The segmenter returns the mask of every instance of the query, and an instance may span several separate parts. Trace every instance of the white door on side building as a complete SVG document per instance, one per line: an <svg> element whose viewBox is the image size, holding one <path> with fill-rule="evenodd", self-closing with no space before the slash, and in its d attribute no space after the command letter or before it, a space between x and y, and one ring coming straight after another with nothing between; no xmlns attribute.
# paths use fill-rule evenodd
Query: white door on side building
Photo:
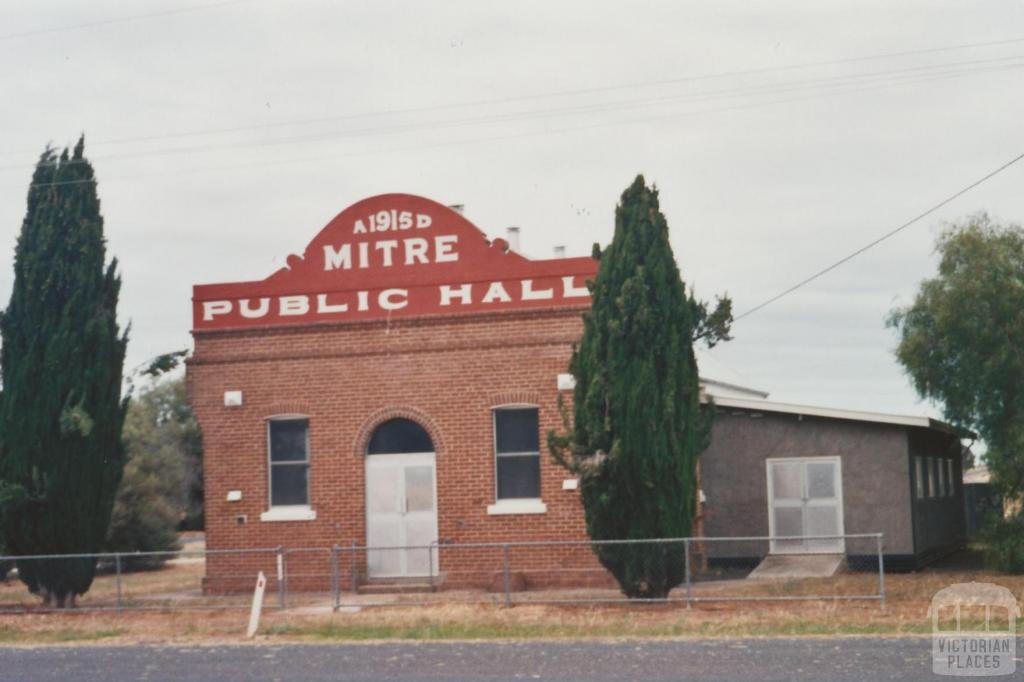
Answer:
<svg viewBox="0 0 1024 682"><path fill-rule="evenodd" d="M438 536L436 502L435 457L433 453L372 454L366 458L367 529L367 547L392 549L368 549L367 555L369 577L410 577L436 574L438 567L437 542Z"/></svg>
<svg viewBox="0 0 1024 682"><path fill-rule="evenodd" d="M815 458L790 458L768 459L766 465L769 514L769 534L774 537L785 536L793 539L771 540L771 553L843 553L846 547L843 538L801 539L810 536L839 536L844 535L841 466L840 457L819 457Z"/></svg>

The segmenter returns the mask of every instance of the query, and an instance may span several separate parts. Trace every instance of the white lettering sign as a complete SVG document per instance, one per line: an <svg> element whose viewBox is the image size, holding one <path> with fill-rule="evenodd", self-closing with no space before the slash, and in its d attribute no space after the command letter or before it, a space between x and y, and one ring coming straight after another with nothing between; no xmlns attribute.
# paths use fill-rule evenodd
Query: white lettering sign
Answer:
<svg viewBox="0 0 1024 682"><path fill-rule="evenodd" d="M302 295L294 295L290 296L283 296L279 298L279 315L284 316L299 316L307 314L310 308L308 296Z"/></svg>
<svg viewBox="0 0 1024 682"><path fill-rule="evenodd" d="M431 240L423 237L411 237L399 240L395 239L388 239L375 242L361 242L356 244L353 252L353 244L323 245L325 271L339 270L364 269L375 267L392 267L400 262L406 265L458 262L459 255L456 249L458 242L458 235L438 235Z"/></svg>
<svg viewBox="0 0 1024 682"><path fill-rule="evenodd" d="M435 237L435 262L458 262L458 254L453 250L458 240L458 235L447 235Z"/></svg>
<svg viewBox="0 0 1024 682"><path fill-rule="evenodd" d="M206 323L236 312L239 317L248 320L316 316L334 316L348 314L409 309L416 312L426 312L433 308L449 308L453 306L487 305L572 299L590 296L588 288L576 286L576 276L565 276L550 280L551 285L540 285L536 279L526 279L480 283L440 284L433 287L346 291L207 301L202 302L202 318ZM479 297L479 291L484 291L483 297Z"/></svg>
<svg viewBox="0 0 1024 682"><path fill-rule="evenodd" d="M213 320L216 315L221 315L230 313L232 309L232 305L231 301L221 301L208 301L203 303L203 320L208 321Z"/></svg>
<svg viewBox="0 0 1024 682"><path fill-rule="evenodd" d="M414 214L408 211L393 209L384 209L372 214L364 219L362 218L356 220L353 226L353 234L363 234L393 231L406 231L414 228L423 229L430 227L433 219L427 214Z"/></svg>
<svg viewBox="0 0 1024 682"><path fill-rule="evenodd" d="M563 290L563 295L565 298L586 297L590 297L590 291L586 286L576 287L574 284L575 276L562 276Z"/></svg>
<svg viewBox="0 0 1024 682"><path fill-rule="evenodd" d="M329 295L325 294L318 294L317 299L317 314L324 314L343 313L348 311L348 304L344 303L333 304L329 304L327 299Z"/></svg>
<svg viewBox="0 0 1024 682"><path fill-rule="evenodd" d="M383 267L390 267L392 264L392 253L398 245L398 240L383 240L376 243L375 248L379 251L381 251L383 256L382 263Z"/></svg>
<svg viewBox="0 0 1024 682"><path fill-rule="evenodd" d="M252 309L249 299L241 299L239 302L239 310L242 317L251 319L263 317L269 312L270 304L270 298L260 298L258 307Z"/></svg>
<svg viewBox="0 0 1024 682"><path fill-rule="evenodd" d="M405 265L411 265L417 262L424 264L429 263L427 252L429 245L428 240L421 238L412 238L405 241Z"/></svg>
<svg viewBox="0 0 1024 682"><path fill-rule="evenodd" d="M522 300L546 300L553 299L554 295L554 290L550 288L538 290L533 290L533 280L527 279L521 281L521 296Z"/></svg>
<svg viewBox="0 0 1024 682"><path fill-rule="evenodd" d="M488 289L482 301L484 303L491 303L497 300L504 302L511 302L511 298L501 282L493 282Z"/></svg>
<svg viewBox="0 0 1024 682"><path fill-rule="evenodd" d="M334 269L350 269L352 261L351 258L351 244L343 244L336 249L329 245L324 245L325 265L324 269L327 271Z"/></svg>
<svg viewBox="0 0 1024 682"><path fill-rule="evenodd" d="M440 305L445 306L450 306L453 299L458 299L458 302L462 305L471 303L472 284L462 284L457 287L450 285L442 285L440 288Z"/></svg>
<svg viewBox="0 0 1024 682"><path fill-rule="evenodd" d="M386 310L397 310L408 306L408 291L404 289L386 289L379 294L378 299L378 304L381 309Z"/></svg>

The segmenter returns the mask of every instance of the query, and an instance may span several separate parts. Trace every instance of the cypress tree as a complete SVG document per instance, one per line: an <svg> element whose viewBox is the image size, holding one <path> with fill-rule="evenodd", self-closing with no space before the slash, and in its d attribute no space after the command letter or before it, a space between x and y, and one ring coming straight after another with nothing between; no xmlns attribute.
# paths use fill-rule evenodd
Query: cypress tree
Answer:
<svg viewBox="0 0 1024 682"><path fill-rule="evenodd" d="M617 208L613 242L602 252L595 250L600 259L599 273L591 284L592 307L584 319L584 333L569 366L575 378L573 425L564 435L549 434L549 445L555 460L578 475L588 534L594 540L637 540L691 536L695 510L697 458L709 440L709 417L701 413L694 339L703 338L710 345L728 339L732 305L728 298L719 299L717 310L709 314L706 305L687 295L669 243L667 223L659 208L658 190L647 187L641 175L623 194ZM638 598L661 598L684 579L684 551L681 543L593 545L598 559L613 574L626 596Z"/></svg>
<svg viewBox="0 0 1024 682"><path fill-rule="evenodd" d="M4 542L9 552L16 555L92 553L102 549L124 461L121 432L128 401L121 396L122 371L128 333L120 334L115 314L121 284L115 258L107 265L103 225L93 168L84 155L84 135L71 152L46 149L37 163L28 194L27 209L15 251L15 280L9 304L0 318L0 368L4 386L0 399L0 513ZM76 596L87 592L95 574L95 558L18 561L19 576L32 592L61 607L74 605Z"/></svg>

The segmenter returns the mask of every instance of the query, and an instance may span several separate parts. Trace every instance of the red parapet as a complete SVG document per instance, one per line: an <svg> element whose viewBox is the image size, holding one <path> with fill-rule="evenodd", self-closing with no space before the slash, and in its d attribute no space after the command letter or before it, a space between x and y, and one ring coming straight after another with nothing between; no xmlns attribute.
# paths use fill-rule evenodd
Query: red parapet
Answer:
<svg viewBox="0 0 1024 682"><path fill-rule="evenodd" d="M315 236L302 255L288 256L287 265L262 281L198 285L193 290L193 327L195 331L310 324L546 308L587 308L591 301L586 284L597 272L597 262L590 257L531 260L511 250L505 239L491 239L458 212L429 199L406 194L384 194L360 201L340 213Z"/></svg>

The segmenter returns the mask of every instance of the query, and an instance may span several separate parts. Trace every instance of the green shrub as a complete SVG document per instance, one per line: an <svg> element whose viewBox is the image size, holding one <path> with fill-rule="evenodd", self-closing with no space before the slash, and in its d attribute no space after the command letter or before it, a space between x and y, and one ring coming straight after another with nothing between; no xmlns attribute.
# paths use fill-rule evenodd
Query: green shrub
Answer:
<svg viewBox="0 0 1024 682"><path fill-rule="evenodd" d="M179 379L159 383L132 399L124 427L124 438L127 455L123 478L116 497L106 544L107 551L128 553L139 552L173 552L180 549L177 528L189 516L191 492L196 474L197 464L194 455L198 433L190 410L185 402L184 379ZM164 554L150 557L125 556L122 561L122 570L138 570L158 567L172 556Z"/></svg>
<svg viewBox="0 0 1024 682"><path fill-rule="evenodd" d="M1024 574L1024 518L1019 514L1007 519L997 515L990 518L984 529L982 536L986 544L985 562L989 568L1003 573L1014 574Z"/></svg>
<svg viewBox="0 0 1024 682"><path fill-rule="evenodd" d="M638 176L616 206L614 239L604 251L595 250L601 264L594 280L587 283L592 293L591 310L583 317L584 333L568 367L575 380L572 427L565 409L565 433L548 432L548 444L554 460L580 478L580 493L588 535L592 540L644 540L691 536L695 512L697 459L710 438L708 414L701 412L699 378L693 344L699 340L710 346L730 338L731 300L722 296L713 310L687 292L673 255L666 218L660 210L658 189L646 186L643 176ZM663 598L685 579L683 544L600 544L592 546L601 564L614 576L624 594L631 598Z"/></svg>

